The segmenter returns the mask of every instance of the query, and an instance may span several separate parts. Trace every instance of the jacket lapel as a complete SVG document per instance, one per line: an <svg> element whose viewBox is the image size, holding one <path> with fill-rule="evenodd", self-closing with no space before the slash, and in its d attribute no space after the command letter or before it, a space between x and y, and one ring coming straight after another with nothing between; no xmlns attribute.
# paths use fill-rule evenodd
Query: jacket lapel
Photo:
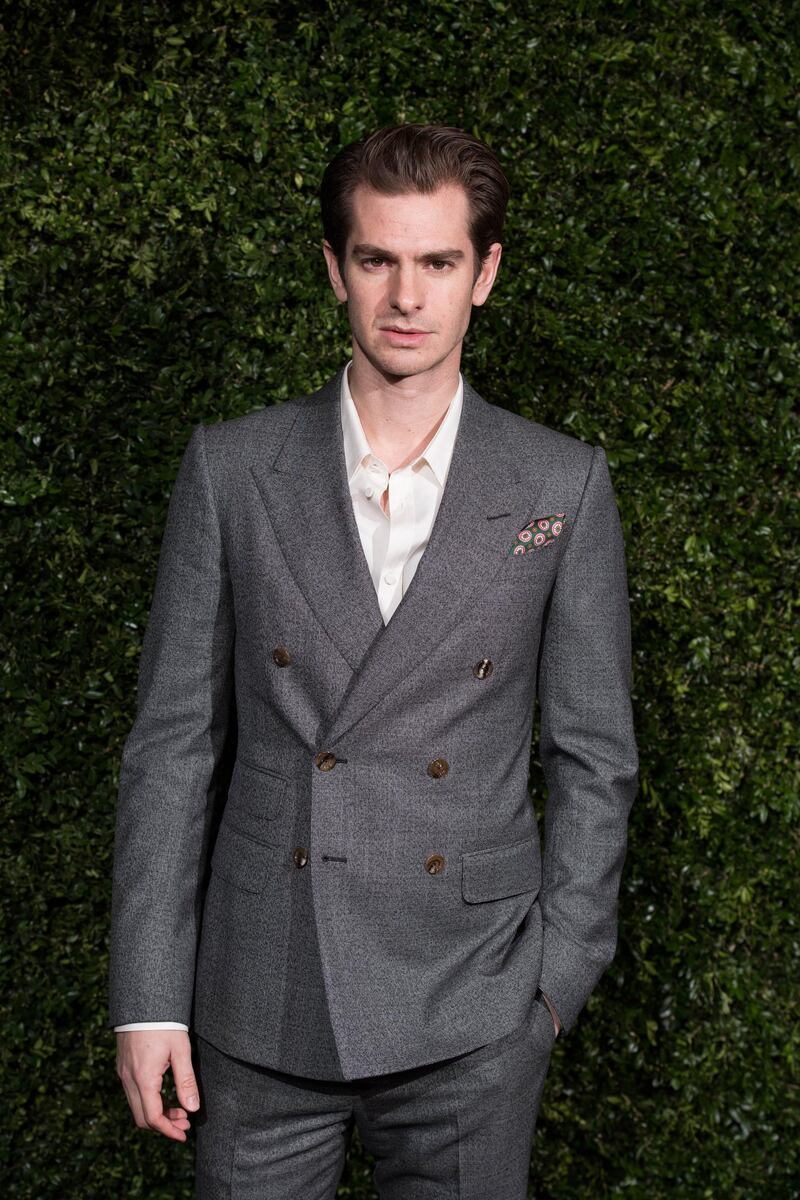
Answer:
<svg viewBox="0 0 800 1200"><path fill-rule="evenodd" d="M516 532L529 521L537 500L520 484L513 434L501 410L485 402L465 380L463 405L446 482L430 538L406 593L385 626L359 536L347 482L339 403L341 372L300 406L298 416L273 463L251 468L289 568L319 622L354 672L337 710L319 730L318 745L329 750L398 684L429 656L500 570Z"/></svg>
<svg viewBox="0 0 800 1200"><path fill-rule="evenodd" d="M352 669L358 670L368 646L383 627L382 615L361 543L349 492L339 410L339 390L343 368L324 387L298 404L299 413L273 463L261 461L250 467L290 571L318 621Z"/></svg>

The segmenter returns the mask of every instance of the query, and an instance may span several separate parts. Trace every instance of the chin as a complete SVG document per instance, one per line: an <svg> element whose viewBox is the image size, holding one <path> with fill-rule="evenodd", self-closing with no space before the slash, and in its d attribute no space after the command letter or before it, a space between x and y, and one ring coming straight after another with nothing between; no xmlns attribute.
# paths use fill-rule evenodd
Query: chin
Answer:
<svg viewBox="0 0 800 1200"><path fill-rule="evenodd" d="M375 367L385 374L397 376L410 376L422 373L437 365L440 359L430 354L425 354L420 350L412 349L396 350L391 353L374 354L370 355L371 361Z"/></svg>

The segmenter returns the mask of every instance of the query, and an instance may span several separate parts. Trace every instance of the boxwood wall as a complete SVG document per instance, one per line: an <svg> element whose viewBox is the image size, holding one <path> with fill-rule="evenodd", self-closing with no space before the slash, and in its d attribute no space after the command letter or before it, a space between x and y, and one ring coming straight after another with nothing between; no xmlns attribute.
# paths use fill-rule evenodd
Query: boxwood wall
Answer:
<svg viewBox="0 0 800 1200"><path fill-rule="evenodd" d="M349 331L324 277L316 186L325 163L341 144L395 119L452 123L475 131L498 150L513 187L501 275L488 307L475 316L464 371L485 398L606 448L625 528L633 619L636 722L642 768L621 897L619 952L573 1032L554 1052L531 1168L537 1196L558 1199L713 1197L774 1200L799 1195L798 1126L796 670L797 534L798 234L798 7L777 2L605 0L579 3L454 0L296 3L18 0L2 7L1 207L4 683L3 1194L17 1198L190 1197L192 1149L135 1130L116 1077L105 1003L112 834L120 751L134 714L136 670L169 491L192 425L241 414L318 386L345 360ZM339 1196L371 1197L370 1163L355 1139ZM534 798L540 814L545 791L534 750Z"/></svg>

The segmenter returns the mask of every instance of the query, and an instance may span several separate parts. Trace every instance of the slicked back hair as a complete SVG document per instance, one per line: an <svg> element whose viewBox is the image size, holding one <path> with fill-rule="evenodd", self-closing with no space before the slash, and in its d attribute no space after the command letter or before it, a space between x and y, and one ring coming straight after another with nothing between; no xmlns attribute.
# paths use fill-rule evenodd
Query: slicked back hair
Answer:
<svg viewBox="0 0 800 1200"><path fill-rule="evenodd" d="M508 182L496 154L478 138L456 127L414 123L405 123L380 129L364 139L350 143L338 152L324 170L320 191L324 236L333 249L343 278L347 240L352 224L351 196L358 185L364 185L384 195L397 195L411 192L432 193L445 184L460 184L467 194L469 209L469 234L475 254L475 278L495 241L500 243L509 195Z"/></svg>

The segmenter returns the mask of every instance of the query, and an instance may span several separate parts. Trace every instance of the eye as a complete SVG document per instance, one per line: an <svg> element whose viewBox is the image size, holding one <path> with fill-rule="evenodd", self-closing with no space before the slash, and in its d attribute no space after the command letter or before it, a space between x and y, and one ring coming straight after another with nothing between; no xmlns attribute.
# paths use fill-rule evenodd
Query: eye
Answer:
<svg viewBox="0 0 800 1200"><path fill-rule="evenodd" d="M443 269L453 265L449 260L431 260L430 264L434 269L436 273L443 273Z"/></svg>
<svg viewBox="0 0 800 1200"><path fill-rule="evenodd" d="M375 265L379 266L383 264L386 260L379 256L373 256L362 260L363 265L371 266Z"/></svg>

